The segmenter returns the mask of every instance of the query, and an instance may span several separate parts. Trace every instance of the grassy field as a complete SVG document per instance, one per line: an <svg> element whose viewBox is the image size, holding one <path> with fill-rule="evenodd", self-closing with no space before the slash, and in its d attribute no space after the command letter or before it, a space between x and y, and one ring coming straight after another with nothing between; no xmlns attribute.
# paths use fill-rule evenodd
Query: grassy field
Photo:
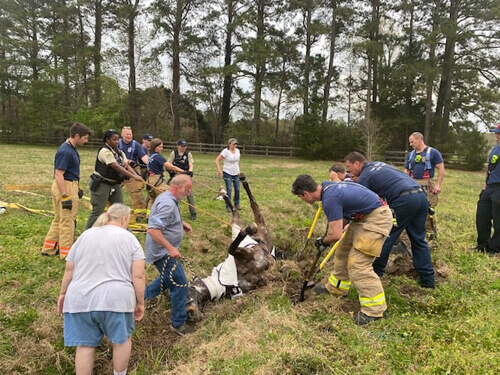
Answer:
<svg viewBox="0 0 500 375"><path fill-rule="evenodd" d="M421 289L407 259L397 258L383 281L388 302L388 318L364 328L354 326L350 315L359 308L355 289L346 299L310 295L302 304L294 304L300 289L301 276L299 268L293 260L278 260L268 285L237 300L225 300L205 306L205 316L192 335L179 338L169 331L170 305L164 298L158 306L146 312L144 320L138 324L133 340L134 345L129 374L406 374L496 374L500 366L499 343L500 331L500 259L471 251L475 238L475 206L484 178L483 174L448 170L438 211L440 237L432 246L433 261L437 272L437 288L432 291ZM65 263L53 257L40 257L40 249L52 218L18 210L8 210L0 219L0 374L72 374L75 349L63 346L62 317L55 314L55 307ZM316 209L291 195L290 186L297 174L309 173L318 180L326 179L330 162L311 162L295 159L262 158L243 156L241 165L275 239L275 245L289 254L294 254L303 244ZM4 184L51 184L55 147L14 146L0 145L0 200L21 203L31 208L51 210L50 191L44 189L32 190L37 196L4 190ZM225 257L230 240L230 228L200 211L193 225L193 234L185 238L180 251L193 263L195 273L204 277ZM229 219L222 202L213 199L220 182L213 178L194 177L194 190L197 206L223 219ZM97 352L95 374L112 374L110 346L105 342ZM215 176L214 155L195 155L195 172ZM84 149L81 153L83 182L93 170L96 150ZM78 217L77 235L82 231L89 213L89 207L81 207ZM242 191L242 217L247 224L252 221L248 200ZM156 275L156 270L148 266L147 277L151 281ZM318 235L325 229L325 221L323 217L316 230ZM180 206L184 216L189 218L186 206ZM136 234L143 244L145 234ZM90 194L85 182L85 194Z"/></svg>

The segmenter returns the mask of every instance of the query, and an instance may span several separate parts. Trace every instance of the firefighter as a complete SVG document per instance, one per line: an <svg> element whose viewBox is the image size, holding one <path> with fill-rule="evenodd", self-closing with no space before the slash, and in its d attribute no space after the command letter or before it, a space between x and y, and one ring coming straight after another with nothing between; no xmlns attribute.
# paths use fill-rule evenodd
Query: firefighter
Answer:
<svg viewBox="0 0 500 375"><path fill-rule="evenodd" d="M80 123L74 123L70 129L70 137L59 147L54 159L54 178L51 189L51 193L53 202L54 217L49 230L46 236L41 254L44 255L55 255L59 252L60 259L65 259L73 243L75 227L75 222L77 215L79 203L79 199L83 196L83 191L79 188L80 172L80 158L77 149L87 143L91 130L86 126Z"/></svg>
<svg viewBox="0 0 500 375"><path fill-rule="evenodd" d="M173 165L181 169L192 177L193 173L193 169L194 161L193 157L191 153L188 149L187 141L184 139L179 139L177 142L177 150L172 151L167 161ZM194 206L195 204L194 198L192 190L191 191L187 198L189 205L189 209L190 217L192 221L196 220L196 210ZM173 170L168 170L170 177L168 183L166 184L170 184L170 182L178 173Z"/></svg>
<svg viewBox="0 0 500 375"><path fill-rule="evenodd" d="M326 235L317 239L315 244L319 252L341 238L343 230L343 219L349 219L350 223L342 240L334 256L334 267L333 272L324 286L325 290L331 294L337 296L347 295L352 281L358 291L361 308L360 312L354 316L355 324L363 325L382 318L387 308L384 290L380 279L374 271L372 264L381 251L382 247L392 228L392 215L390 209L382 203L376 194L364 187L352 182L324 182L319 186L310 175L299 175L292 186L292 193L304 201L311 204L317 201L321 201L328 223L328 231Z"/></svg>
<svg viewBox="0 0 500 375"><path fill-rule="evenodd" d="M133 139L133 133L131 127L125 126L122 130L118 148L120 150L124 153L129 162L129 165L133 168L136 173L140 174L140 164L147 165L148 157L147 152L145 152L141 144ZM134 215L130 216L137 221L145 221L146 217L146 204L143 192L144 183L135 179L129 179L122 182L129 192L131 198Z"/></svg>
<svg viewBox="0 0 500 375"><path fill-rule="evenodd" d="M385 242L380 257L376 259L373 265L377 275L382 276L386 267L391 249L405 228L411 243L414 268L419 272L421 286L427 288L434 288L434 273L429 249L426 239L425 223L429 208L428 202L421 186L402 171L381 162L368 162L364 156L357 152L352 152L346 158L346 164L351 174L357 178L358 183L368 188L384 199L395 212L398 226L392 229L390 236Z"/></svg>
<svg viewBox="0 0 500 375"><path fill-rule="evenodd" d="M438 196L441 192L442 185L445 174L445 169L442 156L438 150L432 147L425 145L423 135L418 132L413 132L409 138L409 143L413 150L408 156L405 165L405 172L417 182L418 182L426 194L431 208L430 212L427 218L426 225L427 231L430 235L429 238L434 238L437 234L437 221L435 212L435 208L438 204ZM438 171L437 183L434 179L436 168Z"/></svg>
<svg viewBox="0 0 500 375"><path fill-rule="evenodd" d="M491 130L495 135L497 143L488 156L488 167L486 181L485 185L479 196L476 215L477 241L477 247L474 249L480 252L487 252L491 255L500 253L500 168L496 168L500 161L500 122L496 127ZM490 232L493 227L493 234Z"/></svg>

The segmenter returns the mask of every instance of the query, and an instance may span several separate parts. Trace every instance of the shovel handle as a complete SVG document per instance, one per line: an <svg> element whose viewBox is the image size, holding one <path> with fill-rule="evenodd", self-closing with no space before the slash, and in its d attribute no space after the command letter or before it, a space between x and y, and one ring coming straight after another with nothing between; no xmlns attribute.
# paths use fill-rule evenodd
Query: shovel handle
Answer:
<svg viewBox="0 0 500 375"><path fill-rule="evenodd" d="M333 256L341 241L344 237L346 232L344 232L339 240L336 242L327 255L321 263L319 267L319 270L322 270L325 266L329 259Z"/></svg>

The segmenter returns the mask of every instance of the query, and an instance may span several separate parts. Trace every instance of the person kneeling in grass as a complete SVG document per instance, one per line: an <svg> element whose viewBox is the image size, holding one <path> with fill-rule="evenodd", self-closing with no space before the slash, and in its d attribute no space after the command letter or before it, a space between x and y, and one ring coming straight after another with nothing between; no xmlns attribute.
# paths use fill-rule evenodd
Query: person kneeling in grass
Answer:
<svg viewBox="0 0 500 375"><path fill-rule="evenodd" d="M114 203L107 212L100 215L93 227L85 231L73 245L66 259L66 268L63 278L57 308L59 314L64 313L64 338L65 346L76 346L75 371L77 375L91 375L93 367L95 347L101 345L103 334L107 336L113 347L113 366L115 375L126 375L131 349L131 337L135 327L134 319L138 321L142 319L144 313L145 265L143 248L133 234L127 231L130 214L130 208L120 203Z"/></svg>

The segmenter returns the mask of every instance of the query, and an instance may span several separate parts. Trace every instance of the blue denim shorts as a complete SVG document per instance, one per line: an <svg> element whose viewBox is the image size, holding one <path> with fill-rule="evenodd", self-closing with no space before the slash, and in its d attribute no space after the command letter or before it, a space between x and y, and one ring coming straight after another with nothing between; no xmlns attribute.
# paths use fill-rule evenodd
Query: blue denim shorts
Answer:
<svg viewBox="0 0 500 375"><path fill-rule="evenodd" d="M93 312L73 313L64 313L64 340L65 346L83 346L96 347L101 345L103 335L106 335L111 342L115 344L124 344L132 334L135 328L133 313L102 311L91 311Z"/></svg>

